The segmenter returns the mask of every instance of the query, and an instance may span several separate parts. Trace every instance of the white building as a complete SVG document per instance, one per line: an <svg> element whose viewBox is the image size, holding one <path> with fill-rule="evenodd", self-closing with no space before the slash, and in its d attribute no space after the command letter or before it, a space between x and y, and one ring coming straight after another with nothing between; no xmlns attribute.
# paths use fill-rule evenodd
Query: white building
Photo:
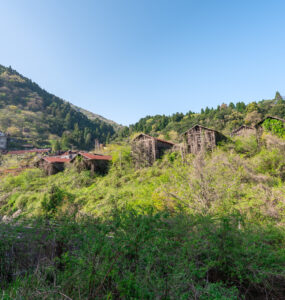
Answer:
<svg viewBox="0 0 285 300"><path fill-rule="evenodd" d="M0 150L5 150L7 147L7 135L4 133L0 131Z"/></svg>

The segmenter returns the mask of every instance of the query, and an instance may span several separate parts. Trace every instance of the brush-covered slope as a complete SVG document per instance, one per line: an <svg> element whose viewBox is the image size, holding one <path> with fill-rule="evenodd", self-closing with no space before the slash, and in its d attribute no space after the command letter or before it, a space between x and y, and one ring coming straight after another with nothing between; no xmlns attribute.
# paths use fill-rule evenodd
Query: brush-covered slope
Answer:
<svg viewBox="0 0 285 300"><path fill-rule="evenodd" d="M112 146L109 150L113 157L112 167L106 176L90 176L89 172L78 173L73 167L48 178L39 170L28 170L17 176L8 176L1 178L0 195L0 216L16 221L14 225L1 223L0 255L8 258L1 261L0 284L5 299L32 299L37 295L52 295L51 299L62 299L62 293L73 299L249 299L283 299L285 282L285 234L284 230L285 188L285 145L283 140L269 134L264 134L262 143L258 145L254 137L240 138L219 147L210 153L202 153L196 156L188 155L182 158L179 153L168 153L151 167L138 170L134 169L128 146ZM16 219L27 218L28 226ZM37 215L39 224L32 222Z"/></svg>
<svg viewBox="0 0 285 300"><path fill-rule="evenodd" d="M54 148L67 148L73 146L87 149L94 146L94 139L104 142L114 134L115 130L113 125L106 121L95 117L90 119L78 109L76 109L69 103L45 91L29 79L23 76L14 70L0 65L0 130L9 133L11 137L10 147L16 147L29 142L35 146L43 146L51 143L56 144Z"/></svg>

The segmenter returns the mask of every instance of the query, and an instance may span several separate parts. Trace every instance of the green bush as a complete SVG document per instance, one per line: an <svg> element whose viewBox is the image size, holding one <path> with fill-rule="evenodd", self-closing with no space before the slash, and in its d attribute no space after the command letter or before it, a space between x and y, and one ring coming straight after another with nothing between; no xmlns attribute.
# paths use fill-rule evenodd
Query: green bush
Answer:
<svg viewBox="0 0 285 300"><path fill-rule="evenodd" d="M35 295L45 293L53 295L54 299L60 299L62 293L73 299L178 299L241 299L246 292L247 297L256 297L266 294L271 298L277 298L284 293L285 279L285 269L284 230L259 224L247 224L242 216L237 214L218 218L210 216L188 215L184 213L172 214L168 212L155 213L150 210L143 215L131 210L114 212L112 219L104 222L87 218L78 222L67 216L65 220L57 220L57 227L52 227L48 240L52 241L56 257L47 264L42 261L36 272L32 271L24 276L19 275L11 284L7 282L4 289L6 295L14 299L31 298Z"/></svg>
<svg viewBox="0 0 285 300"><path fill-rule="evenodd" d="M285 138L285 127L284 123L280 120L272 119L268 118L262 123L262 127L267 131L269 131L281 138Z"/></svg>

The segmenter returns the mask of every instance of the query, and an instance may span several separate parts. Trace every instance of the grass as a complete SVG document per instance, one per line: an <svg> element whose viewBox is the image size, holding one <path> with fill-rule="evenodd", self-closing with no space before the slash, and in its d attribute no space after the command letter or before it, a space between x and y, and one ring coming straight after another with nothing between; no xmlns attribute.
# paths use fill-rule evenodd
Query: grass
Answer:
<svg viewBox="0 0 285 300"><path fill-rule="evenodd" d="M182 160L179 153L169 153L151 167L134 170L128 146L112 146L113 165L106 176L91 176L88 171L79 173L71 167L55 176L44 176L40 170L28 170L17 176L5 176L0 187L1 203L0 214L10 217L16 212L21 213L18 218L11 219L12 223L0 225L1 281L4 299L63 299L67 297L74 299L260 299L280 299L284 295L285 265L284 198L285 150L282 141L274 139L274 144L267 135L262 144L240 140L221 146L211 153L203 153L195 157L190 155ZM16 249L30 249L23 252Z"/></svg>

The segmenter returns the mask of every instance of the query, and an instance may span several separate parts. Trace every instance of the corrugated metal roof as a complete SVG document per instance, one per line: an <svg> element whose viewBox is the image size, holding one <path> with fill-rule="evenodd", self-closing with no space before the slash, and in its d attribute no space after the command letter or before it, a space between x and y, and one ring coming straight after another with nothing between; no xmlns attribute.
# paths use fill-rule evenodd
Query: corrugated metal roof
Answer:
<svg viewBox="0 0 285 300"><path fill-rule="evenodd" d="M51 163L66 163L71 161L71 159L59 157L44 157L43 159L48 162Z"/></svg>
<svg viewBox="0 0 285 300"><path fill-rule="evenodd" d="M112 160L112 156L109 156L94 154L84 152L80 152L79 154L86 158L90 160Z"/></svg>
<svg viewBox="0 0 285 300"><path fill-rule="evenodd" d="M7 154L18 154L33 153L45 153L50 151L50 149L32 149L30 150L16 150L8 151Z"/></svg>

